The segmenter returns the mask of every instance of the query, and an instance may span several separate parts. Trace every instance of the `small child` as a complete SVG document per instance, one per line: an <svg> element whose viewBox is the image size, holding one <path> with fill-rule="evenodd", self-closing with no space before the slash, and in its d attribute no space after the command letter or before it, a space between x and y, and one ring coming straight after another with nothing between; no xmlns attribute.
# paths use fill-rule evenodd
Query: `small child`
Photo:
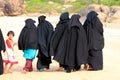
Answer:
<svg viewBox="0 0 120 80"><path fill-rule="evenodd" d="M14 64L18 64L18 62L15 58L14 53L15 55L14 49L14 45L15 47L16 43L14 43L13 39L14 35L14 32L13 31L9 31L7 35L8 37L8 39L6 41L6 51L5 55L6 53L6 57L7 58L3 59L4 64L5 62L4 69L4 73L8 73L6 72L11 73L12 73L12 68ZM8 70L7 72L7 67L9 63L10 65L8 69Z"/></svg>

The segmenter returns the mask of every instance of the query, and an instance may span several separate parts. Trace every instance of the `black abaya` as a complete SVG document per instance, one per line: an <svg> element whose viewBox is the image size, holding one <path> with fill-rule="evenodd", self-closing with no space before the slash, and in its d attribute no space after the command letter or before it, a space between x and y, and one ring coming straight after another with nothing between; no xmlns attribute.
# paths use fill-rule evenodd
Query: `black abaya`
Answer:
<svg viewBox="0 0 120 80"><path fill-rule="evenodd" d="M60 50L58 47L61 40L64 34L64 33L68 26L69 17L69 13L67 12L63 13L62 13L60 17L60 20L55 29L55 31L52 37L51 42L51 46L50 44L51 48L51 55L53 56L54 54L54 57L57 53L59 49Z"/></svg>
<svg viewBox="0 0 120 80"><path fill-rule="evenodd" d="M52 56L54 55L53 59L55 56L56 58L56 56L60 50L59 47L58 47L65 32L65 31L68 27L69 17L69 13L67 12L65 12L60 15L60 20L57 25L55 29L55 31L52 37L51 43L50 47L51 45L50 49L51 47L50 51ZM65 65L63 64L59 64L60 67L64 67L65 69Z"/></svg>
<svg viewBox="0 0 120 80"><path fill-rule="evenodd" d="M44 19L47 17L43 16L41 16L38 18L39 22L37 29L38 37L38 48L39 46L38 50L39 49L37 57L38 57L37 66L37 68L38 70L42 68L49 68L49 64L51 63L50 48L50 44L51 38L53 34L53 27L51 23L50 23L46 20Z"/></svg>
<svg viewBox="0 0 120 80"><path fill-rule="evenodd" d="M89 50L88 64L95 70L98 70L103 69L103 61L102 50L104 47L104 43L103 30L103 26L98 17L97 16L98 14L94 11L90 11L92 12L88 13L87 18L83 26L85 30L87 35L87 39Z"/></svg>
<svg viewBox="0 0 120 80"><path fill-rule="evenodd" d="M5 53L5 46L4 39L0 28L0 75L3 74L3 69L4 71L3 66L3 64L1 52L3 50Z"/></svg>

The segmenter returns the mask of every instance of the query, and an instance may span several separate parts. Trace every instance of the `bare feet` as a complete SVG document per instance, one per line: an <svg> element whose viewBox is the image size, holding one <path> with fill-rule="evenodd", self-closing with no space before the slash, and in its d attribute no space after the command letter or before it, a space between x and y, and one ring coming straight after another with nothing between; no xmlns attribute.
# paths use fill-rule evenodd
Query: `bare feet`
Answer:
<svg viewBox="0 0 120 80"><path fill-rule="evenodd" d="M12 73L12 69L11 71L9 68L8 73Z"/></svg>
<svg viewBox="0 0 120 80"><path fill-rule="evenodd" d="M88 70L89 66L88 64L84 64L84 69L87 70Z"/></svg>
<svg viewBox="0 0 120 80"><path fill-rule="evenodd" d="M4 70L4 74L7 74L7 72L8 71Z"/></svg>
<svg viewBox="0 0 120 80"><path fill-rule="evenodd" d="M25 74L29 71L24 70L21 72Z"/></svg>
<svg viewBox="0 0 120 80"><path fill-rule="evenodd" d="M56 71L60 71L63 70L63 67L59 67Z"/></svg>
<svg viewBox="0 0 120 80"><path fill-rule="evenodd" d="M94 71L94 69L89 65L88 71L89 70L90 71Z"/></svg>

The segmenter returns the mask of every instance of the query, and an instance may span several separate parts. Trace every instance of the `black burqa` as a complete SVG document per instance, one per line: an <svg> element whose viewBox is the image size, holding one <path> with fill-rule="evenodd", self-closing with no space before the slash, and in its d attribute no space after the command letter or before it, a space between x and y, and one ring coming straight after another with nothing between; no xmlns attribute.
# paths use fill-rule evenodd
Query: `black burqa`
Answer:
<svg viewBox="0 0 120 80"><path fill-rule="evenodd" d="M49 64L51 63L50 48L50 43L53 32L53 27L51 23L44 19L47 17L43 16L40 16L38 19L39 23L37 28L38 40L38 47L39 49L37 57L38 57L37 66L37 68L38 70L42 68L49 68Z"/></svg>
<svg viewBox="0 0 120 80"><path fill-rule="evenodd" d="M23 50L30 49L37 49L37 29L34 23L35 23L35 21L31 19L27 19L26 21L25 19L25 25L20 34L18 41L18 45L19 49L25 51Z"/></svg>
<svg viewBox="0 0 120 80"><path fill-rule="evenodd" d="M51 43L50 47L51 45L50 49L51 47L50 51L51 55L55 57L57 57L55 56L59 53L57 52L61 52L60 51L59 47L58 47L65 32L65 31L68 27L69 17L69 13L67 12L65 12L60 15L60 20L57 25L55 29L55 31L52 37ZM64 65L62 64L58 65L61 67L64 67Z"/></svg>
<svg viewBox="0 0 120 80"><path fill-rule="evenodd" d="M60 43L65 31L68 27L69 17L69 13L67 12L63 13L62 13L60 17L60 20L57 25L55 29L55 31L52 37L51 43L50 47L51 45L50 49L51 47L51 55L54 56L55 56L60 49L58 48L59 44Z"/></svg>
<svg viewBox="0 0 120 80"><path fill-rule="evenodd" d="M86 63L87 55L88 55L87 48L87 41L85 31L81 24L79 20L80 16L78 15L72 15L72 16L68 24L68 28L66 29L61 41L60 42L59 46L58 47L59 51L57 53L54 58L54 60L58 61L61 64L63 64L67 66L66 69L67 70L69 69L70 70L75 68L76 67L81 65L82 64Z"/></svg>
<svg viewBox="0 0 120 80"><path fill-rule="evenodd" d="M92 11L88 13L87 18L83 26L85 30L87 35L87 39L89 50L88 64L90 64L93 68L97 70L98 69L102 69L103 68L103 64L102 49L104 48L104 44L103 29L103 25L97 16L98 14L94 11Z"/></svg>
<svg viewBox="0 0 120 80"><path fill-rule="evenodd" d="M0 75L3 74L3 69L4 71L2 58L1 52L3 49L4 53L6 49L5 48L5 44L4 39L0 28Z"/></svg>

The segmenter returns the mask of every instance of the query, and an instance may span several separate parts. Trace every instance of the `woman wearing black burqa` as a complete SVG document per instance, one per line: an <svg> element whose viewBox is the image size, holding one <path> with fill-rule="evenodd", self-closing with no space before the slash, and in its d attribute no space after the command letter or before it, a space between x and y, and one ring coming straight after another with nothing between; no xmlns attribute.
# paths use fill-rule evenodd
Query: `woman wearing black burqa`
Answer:
<svg viewBox="0 0 120 80"><path fill-rule="evenodd" d="M3 62L1 53L2 49L4 53L6 49L5 46L4 39L0 28L0 75L2 75L4 70L3 66Z"/></svg>
<svg viewBox="0 0 120 80"><path fill-rule="evenodd" d="M86 32L87 36L87 40L89 49L89 53L88 62L89 66L88 70L102 70L103 68L103 59L102 50L104 46L104 42L103 31L103 26L98 17L97 16L98 14L94 11L92 11L88 13L87 18L83 26Z"/></svg>
<svg viewBox="0 0 120 80"><path fill-rule="evenodd" d="M18 46L20 50L23 50L24 54L25 55L23 55L26 60L26 63L24 68L23 69L24 72L29 72L33 71L32 61L35 59L37 50L37 29L34 23L35 23L35 21L31 19L27 19L26 21L25 19L25 26L22 30L20 34L18 42Z"/></svg>
<svg viewBox="0 0 120 80"><path fill-rule="evenodd" d="M37 57L38 57L37 65L37 69L41 71L44 71L45 69L49 69L49 64L51 63L50 48L50 43L53 32L53 27L51 23L44 19L47 17L43 16L40 16L38 19L39 23L37 28L38 40L38 49L39 49Z"/></svg>
<svg viewBox="0 0 120 80"><path fill-rule="evenodd" d="M57 53L54 57L54 60L58 61L61 64L65 65L65 69L67 73L68 71L68 73L72 71L70 70L79 70L81 65L82 64L86 63L88 53L87 48L87 41L85 31L81 24L79 20L80 16L76 14L77 15L72 15L72 16L68 24L68 28L66 29L64 34L59 44L58 49L59 49Z"/></svg>
<svg viewBox="0 0 120 80"><path fill-rule="evenodd" d="M51 43L51 48L50 46L51 50L51 54L54 54L51 56L57 57L55 56L59 53L57 52L60 52L60 50L58 46L59 46L59 42L60 43L63 36L65 32L65 31L68 27L68 23L70 19L69 18L69 13L67 12L65 12L60 15L60 20L57 25L55 29L55 31L52 38ZM56 70L59 71L63 69L64 66L65 68L65 65L61 64L59 64L59 68Z"/></svg>

